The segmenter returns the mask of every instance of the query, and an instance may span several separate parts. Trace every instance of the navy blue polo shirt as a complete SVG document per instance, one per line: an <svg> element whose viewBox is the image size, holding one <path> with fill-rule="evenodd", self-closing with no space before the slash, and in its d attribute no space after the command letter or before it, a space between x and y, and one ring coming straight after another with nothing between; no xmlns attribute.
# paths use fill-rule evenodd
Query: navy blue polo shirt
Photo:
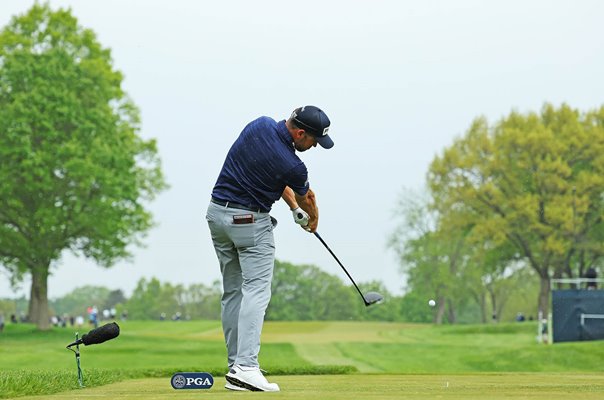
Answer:
<svg viewBox="0 0 604 400"><path fill-rule="evenodd" d="M278 123L269 117L261 117L247 124L229 151L213 190L212 197L220 200L233 202L253 208L259 208L266 212L270 211L273 203L280 199L284 189L287 185L299 195L305 195L309 189L308 178L308 173L305 165L296 154L292 139L284 120Z"/></svg>

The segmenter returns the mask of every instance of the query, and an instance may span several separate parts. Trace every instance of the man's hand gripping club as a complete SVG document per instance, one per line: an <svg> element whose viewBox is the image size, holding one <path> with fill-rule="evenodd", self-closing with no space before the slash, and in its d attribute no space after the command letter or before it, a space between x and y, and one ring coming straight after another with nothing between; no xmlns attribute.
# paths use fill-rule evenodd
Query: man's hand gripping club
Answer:
<svg viewBox="0 0 604 400"><path fill-rule="evenodd" d="M302 208L298 207L292 210L291 210L293 215L294 221L295 223L300 225L303 228L308 231L309 231L308 225L309 223L309 215Z"/></svg>
<svg viewBox="0 0 604 400"><path fill-rule="evenodd" d="M313 191L310 188L305 195L301 196L296 193L290 188L286 187L282 195L282 197L289 206L296 224L299 224L302 228L308 232L315 232L318 225L318 209L316 205L315 196Z"/></svg>

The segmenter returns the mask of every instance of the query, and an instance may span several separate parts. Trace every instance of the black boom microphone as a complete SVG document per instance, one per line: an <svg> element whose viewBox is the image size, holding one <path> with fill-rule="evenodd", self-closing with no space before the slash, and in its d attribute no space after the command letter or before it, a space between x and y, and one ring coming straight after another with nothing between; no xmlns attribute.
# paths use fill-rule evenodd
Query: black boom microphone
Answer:
<svg viewBox="0 0 604 400"><path fill-rule="evenodd" d="M116 338L120 333L120 329L117 323L113 322L92 330L85 334L79 339L72 343L66 346L70 348L71 346L83 344L86 345L99 344L112 339Z"/></svg>

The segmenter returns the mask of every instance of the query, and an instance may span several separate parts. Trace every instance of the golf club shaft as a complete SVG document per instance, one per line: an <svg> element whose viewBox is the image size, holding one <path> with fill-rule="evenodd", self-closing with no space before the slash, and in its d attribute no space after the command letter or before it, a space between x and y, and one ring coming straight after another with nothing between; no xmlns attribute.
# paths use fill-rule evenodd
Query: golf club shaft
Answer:
<svg viewBox="0 0 604 400"><path fill-rule="evenodd" d="M352 277L334 253L329 247L319 234L319 233L315 231L314 234L320 241L333 257L344 271L356 289L366 305L368 305L367 301Z"/></svg>

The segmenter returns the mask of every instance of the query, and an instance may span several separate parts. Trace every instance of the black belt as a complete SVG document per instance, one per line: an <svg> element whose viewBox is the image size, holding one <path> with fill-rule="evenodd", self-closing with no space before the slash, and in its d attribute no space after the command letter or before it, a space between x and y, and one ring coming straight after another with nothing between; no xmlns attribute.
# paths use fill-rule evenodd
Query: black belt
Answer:
<svg viewBox="0 0 604 400"><path fill-rule="evenodd" d="M211 202L221 206L228 208L238 209L256 212L260 213L265 212L267 212L259 207L254 208L236 203L235 202L227 201L220 200L212 197Z"/></svg>

